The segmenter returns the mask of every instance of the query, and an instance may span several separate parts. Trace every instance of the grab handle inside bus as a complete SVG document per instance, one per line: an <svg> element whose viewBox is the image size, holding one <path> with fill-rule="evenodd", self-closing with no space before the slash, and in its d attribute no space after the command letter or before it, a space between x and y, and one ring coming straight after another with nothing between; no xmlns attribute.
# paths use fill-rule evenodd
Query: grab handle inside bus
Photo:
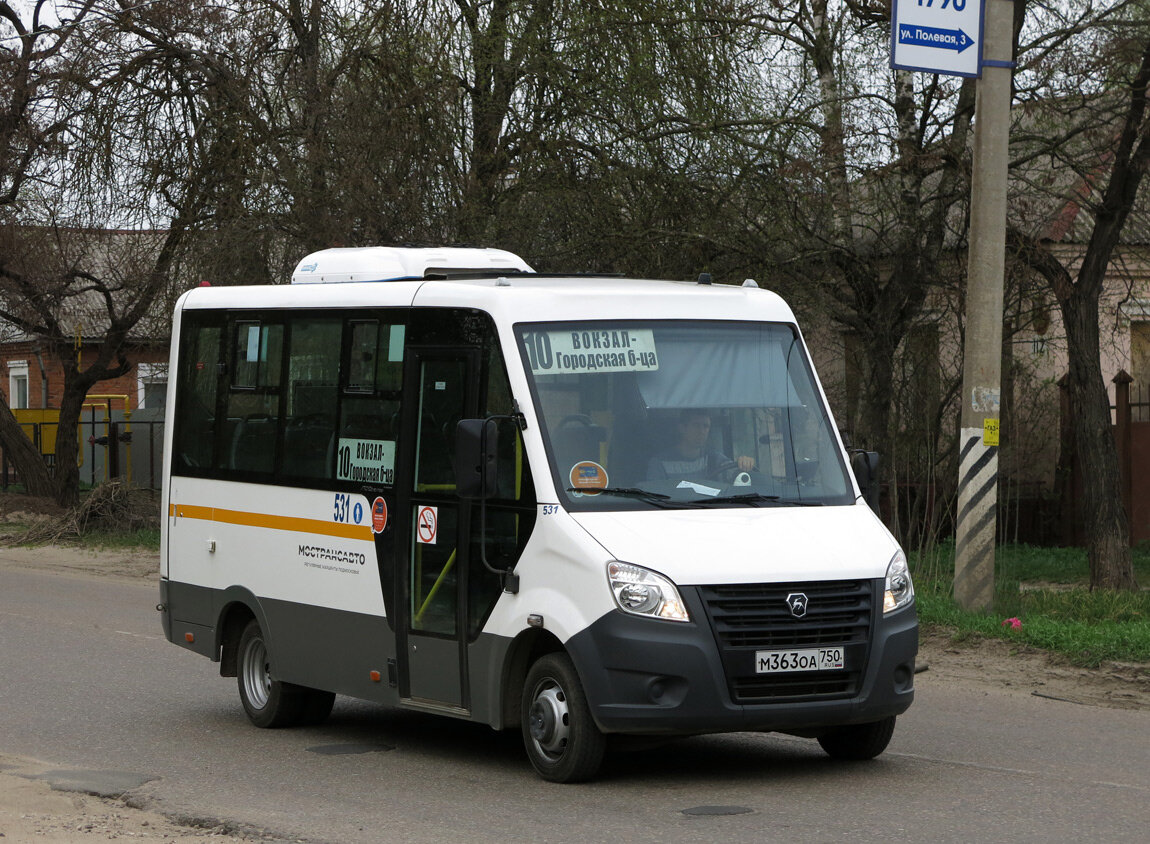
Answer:
<svg viewBox="0 0 1150 844"><path fill-rule="evenodd" d="M520 413L510 416L494 416L483 419L464 419L459 421L456 428L454 464L457 495L462 498L478 499L480 503L480 535L479 548L481 562L487 570L501 577L504 591L514 594L518 593L519 579L512 569L500 569L491 565L486 556L486 502L498 494L498 420L510 420L521 426Z"/></svg>
<svg viewBox="0 0 1150 844"><path fill-rule="evenodd" d="M483 419L464 419L459 421L456 428L454 465L456 476L456 493L462 498L482 500L496 496L498 485L497 462L498 455L497 442L497 421L493 418Z"/></svg>

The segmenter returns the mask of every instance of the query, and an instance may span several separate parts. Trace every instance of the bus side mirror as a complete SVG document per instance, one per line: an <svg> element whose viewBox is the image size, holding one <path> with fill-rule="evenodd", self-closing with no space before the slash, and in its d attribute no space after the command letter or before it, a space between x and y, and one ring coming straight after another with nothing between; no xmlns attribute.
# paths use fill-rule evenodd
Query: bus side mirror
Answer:
<svg viewBox="0 0 1150 844"><path fill-rule="evenodd" d="M461 498L476 499L492 498L496 495L498 482L497 471L497 425L494 419L465 419L459 421L456 427L454 465L456 480L456 492Z"/></svg>
<svg viewBox="0 0 1150 844"><path fill-rule="evenodd" d="M875 513L881 517L879 499L879 469L880 459L877 452L869 452L858 450L851 453L851 466L863 496L867 503Z"/></svg>

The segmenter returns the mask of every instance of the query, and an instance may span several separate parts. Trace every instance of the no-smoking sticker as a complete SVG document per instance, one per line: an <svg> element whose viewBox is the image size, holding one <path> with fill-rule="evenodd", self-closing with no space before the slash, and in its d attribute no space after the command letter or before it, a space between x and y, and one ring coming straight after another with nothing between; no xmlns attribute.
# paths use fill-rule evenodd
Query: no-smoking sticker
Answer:
<svg viewBox="0 0 1150 844"><path fill-rule="evenodd" d="M438 508L433 506L420 506L417 511L416 525L417 531L417 542L424 544L436 544L438 524Z"/></svg>
<svg viewBox="0 0 1150 844"><path fill-rule="evenodd" d="M385 500L381 497L377 497L372 504L372 530L373 534L383 532L387 525L388 512Z"/></svg>

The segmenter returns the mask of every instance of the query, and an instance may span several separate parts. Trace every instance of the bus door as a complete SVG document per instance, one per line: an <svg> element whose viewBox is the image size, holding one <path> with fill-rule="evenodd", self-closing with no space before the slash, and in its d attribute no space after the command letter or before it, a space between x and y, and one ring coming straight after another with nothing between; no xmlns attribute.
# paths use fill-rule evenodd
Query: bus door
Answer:
<svg viewBox="0 0 1150 844"><path fill-rule="evenodd" d="M468 553L470 545L471 504L456 496L453 465L455 427L459 420L477 414L480 358L477 350L410 350L404 379L407 434L404 439L411 449L402 488L400 503L408 523L407 564L400 567L400 616L396 625L401 697L417 702L466 710L470 709L466 659Z"/></svg>

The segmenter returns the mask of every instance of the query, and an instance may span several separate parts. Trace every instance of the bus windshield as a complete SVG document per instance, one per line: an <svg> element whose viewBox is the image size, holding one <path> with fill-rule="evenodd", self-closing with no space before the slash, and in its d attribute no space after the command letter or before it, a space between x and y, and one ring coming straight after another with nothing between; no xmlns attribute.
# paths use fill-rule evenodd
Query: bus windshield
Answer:
<svg viewBox="0 0 1150 844"><path fill-rule="evenodd" d="M516 325L557 490L573 510L831 505L853 503L852 488L809 363L794 327L786 324L713 321L597 321Z"/></svg>

